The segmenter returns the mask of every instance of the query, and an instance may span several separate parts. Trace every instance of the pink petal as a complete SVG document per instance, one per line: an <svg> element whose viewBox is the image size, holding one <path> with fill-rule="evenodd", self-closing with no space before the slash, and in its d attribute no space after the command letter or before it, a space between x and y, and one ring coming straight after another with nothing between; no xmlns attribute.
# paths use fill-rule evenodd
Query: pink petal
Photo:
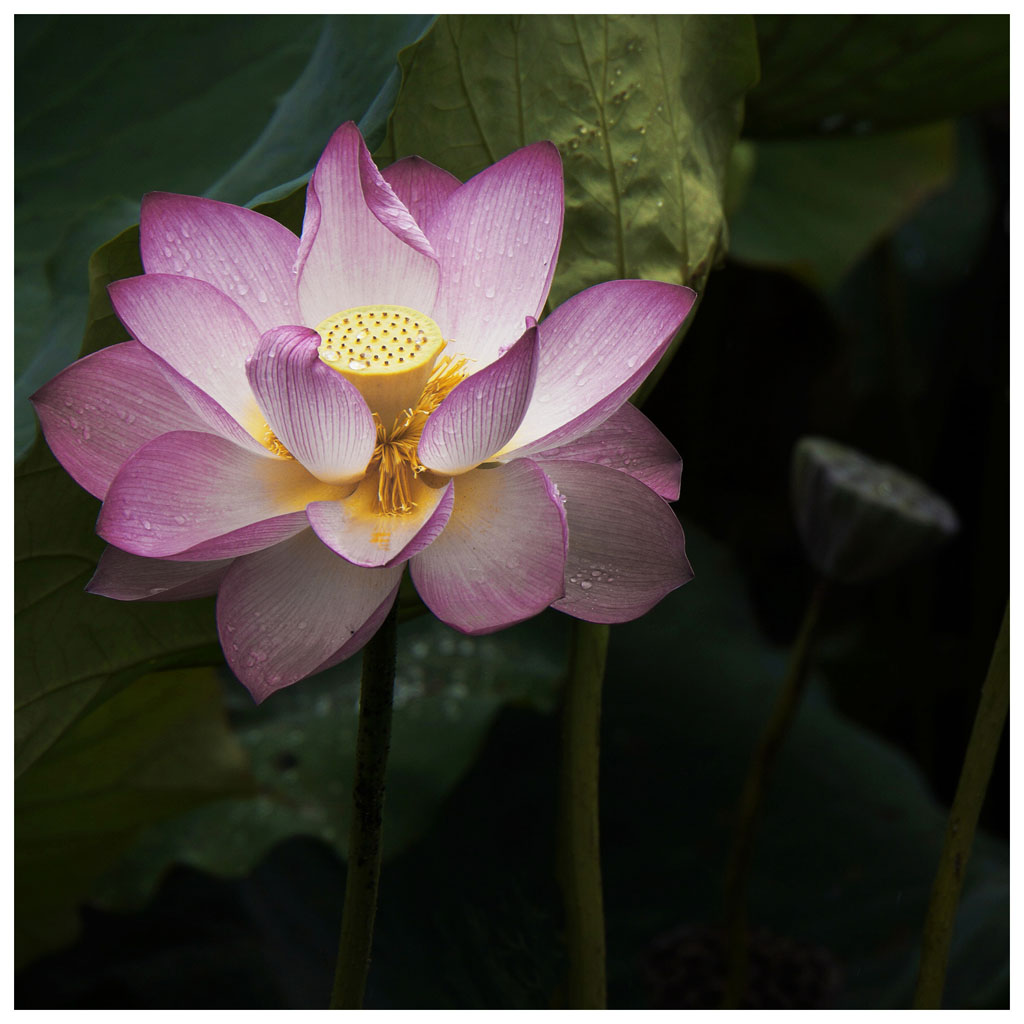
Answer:
<svg viewBox="0 0 1024 1024"><path fill-rule="evenodd" d="M693 305L696 293L685 287L649 281L612 281L593 286L567 300L540 324L540 356L533 399L519 429L507 446L506 454L531 454L569 443L591 431L622 406L657 363Z"/></svg>
<svg viewBox="0 0 1024 1024"><path fill-rule="evenodd" d="M301 243L297 260L299 299L305 325L314 326L330 315L357 306L376 304L404 305L430 314L435 304L439 274L437 258L417 224L376 168L356 127L350 121L335 132L320 160L309 183Z"/></svg>
<svg viewBox="0 0 1024 1024"><path fill-rule="evenodd" d="M245 375L245 361L255 350L260 336L252 320L232 301L212 285L200 280L161 274L146 275L114 282L108 290L117 315L137 340L165 361L178 373L215 401L249 433L257 435L262 427L263 420Z"/></svg>
<svg viewBox="0 0 1024 1024"><path fill-rule="evenodd" d="M321 339L315 331L301 327L279 327L264 334L247 367L248 378L261 410L274 433L293 456L318 478L329 483L344 483L361 479L376 444L376 425L366 403L355 386L320 360L318 350Z"/></svg>
<svg viewBox="0 0 1024 1024"><path fill-rule="evenodd" d="M178 553L162 556L165 560L192 562L235 557L249 554L274 545L308 528L309 524L303 509L251 524L202 542Z"/></svg>
<svg viewBox="0 0 1024 1024"><path fill-rule="evenodd" d="M97 532L112 544L135 555L156 556L174 555L247 526L304 509L309 502L338 496L345 492L316 480L296 460L265 458L237 447L232 442L211 434L172 431L148 443L126 462L109 488L97 525ZM237 552L219 550L216 556L223 557Z"/></svg>
<svg viewBox="0 0 1024 1024"><path fill-rule="evenodd" d="M161 434L175 430L205 430L204 424L166 382L159 361L135 340L99 350L68 367L31 396L49 447L78 484L102 500L121 465L141 446Z"/></svg>
<svg viewBox="0 0 1024 1024"><path fill-rule="evenodd" d="M564 209L564 191L560 156L552 142L542 142L522 148L486 169L453 192L426 225L426 231L440 259L442 274L435 319L453 344L452 350L485 365L522 334L526 316L539 318L550 288L561 238Z"/></svg>
<svg viewBox="0 0 1024 1024"><path fill-rule="evenodd" d="M676 449L643 413L627 402L606 421L585 435L564 445L532 456L540 464L550 460L591 462L610 467L630 475L643 483L669 502L679 499L682 461Z"/></svg>
<svg viewBox="0 0 1024 1024"><path fill-rule="evenodd" d="M182 562L140 557L108 545L101 556L94 575L85 588L88 592L120 600L135 601L161 601L191 599L214 595L222 578L232 563L231 559L201 562Z"/></svg>
<svg viewBox="0 0 1024 1024"><path fill-rule="evenodd" d="M184 402L200 424L198 429L210 431L264 457L274 457L263 445L217 402L196 385L184 377L158 356L148 353L155 364L159 365L165 380Z"/></svg>
<svg viewBox="0 0 1024 1024"><path fill-rule="evenodd" d="M459 474L470 470L502 449L521 423L534 386L538 349L537 328L533 325L503 356L457 385L428 419L418 445L418 457L423 464L440 473Z"/></svg>
<svg viewBox="0 0 1024 1024"><path fill-rule="evenodd" d="M324 546L309 529L276 546L235 561L221 585L217 605L218 626L223 650L231 669L258 701L359 649L379 626L395 597L402 574L401 567L368 569L351 565Z"/></svg>
<svg viewBox="0 0 1024 1024"><path fill-rule="evenodd" d="M168 193L150 193L143 198L140 220L140 250L147 274L172 274L204 280L232 299L252 320L259 333L279 324L301 323L293 270L300 240L283 225L255 211L212 200Z"/></svg>
<svg viewBox="0 0 1024 1024"><path fill-rule="evenodd" d="M475 470L455 479L455 507L442 535L410 562L411 574L419 594L438 618L464 633L485 634L534 616L563 595L566 542L565 514L557 491L540 468L525 458L501 467Z"/></svg>
<svg viewBox="0 0 1024 1024"><path fill-rule="evenodd" d="M382 175L419 225L426 224L451 193L462 184L454 175L417 156L411 156L399 160L382 171Z"/></svg>
<svg viewBox="0 0 1024 1024"><path fill-rule="evenodd" d="M349 498L339 501L315 502L306 511L310 525L322 541L338 554L354 564L369 567L402 564L435 540L447 524L453 506L454 489L451 481L440 487L430 487L420 478L413 483L413 496L416 506L412 512L399 516L379 515L374 510L374 500L377 490L377 475L371 473Z"/></svg>
<svg viewBox="0 0 1024 1024"><path fill-rule="evenodd" d="M694 577L686 556L684 534L676 517L666 502L643 484L624 473L592 463L555 461L544 463L544 471L554 481L565 500L570 545L565 570L565 596L553 604L555 608L587 621L609 623L629 621L645 613L667 594Z"/></svg>

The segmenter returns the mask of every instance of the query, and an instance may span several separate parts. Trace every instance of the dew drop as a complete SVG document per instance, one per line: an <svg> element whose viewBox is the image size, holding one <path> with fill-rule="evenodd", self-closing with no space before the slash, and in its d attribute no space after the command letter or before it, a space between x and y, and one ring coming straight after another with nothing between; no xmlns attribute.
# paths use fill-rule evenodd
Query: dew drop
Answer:
<svg viewBox="0 0 1024 1024"><path fill-rule="evenodd" d="M265 303L269 300L266 291L260 290L257 295L257 298L260 303Z"/></svg>
<svg viewBox="0 0 1024 1024"><path fill-rule="evenodd" d="M169 246L164 246L163 251L165 257L170 258L173 254L173 249Z"/></svg>
<svg viewBox="0 0 1024 1024"><path fill-rule="evenodd" d="M484 291L485 297L489 299L494 298L496 289L493 285L489 285Z"/></svg>
<svg viewBox="0 0 1024 1024"><path fill-rule="evenodd" d="M185 517L181 515L177 515L174 517L176 523L183 526L186 521Z"/></svg>
<svg viewBox="0 0 1024 1024"><path fill-rule="evenodd" d="M593 584L589 581L584 580L580 583L580 587L585 590L591 589Z"/></svg>
<svg viewBox="0 0 1024 1024"><path fill-rule="evenodd" d="M249 290L249 286L244 283L239 283L237 287L238 295L243 296L247 294Z"/></svg>
<svg viewBox="0 0 1024 1024"><path fill-rule="evenodd" d="M149 530L151 530L151 524L148 520L144 520L142 524L144 529L148 531Z"/></svg>

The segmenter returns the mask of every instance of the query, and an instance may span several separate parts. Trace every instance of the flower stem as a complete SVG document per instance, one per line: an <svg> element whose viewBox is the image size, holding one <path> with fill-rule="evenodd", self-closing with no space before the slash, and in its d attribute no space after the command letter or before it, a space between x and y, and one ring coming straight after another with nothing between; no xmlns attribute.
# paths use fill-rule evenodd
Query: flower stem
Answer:
<svg viewBox="0 0 1024 1024"><path fill-rule="evenodd" d="M569 670L563 706L558 856L564 906L568 960L567 1005L569 1009L605 1009L606 1003L605 940L599 837L598 781L601 696L610 627L577 620L573 624Z"/></svg>
<svg viewBox="0 0 1024 1024"><path fill-rule="evenodd" d="M790 656L786 677L778 694L768 722L755 750L744 784L738 808L736 825L725 877L725 914L726 964L725 987L722 1006L726 1009L738 1008L746 991L748 960L748 940L746 910L746 894L756 829L768 780L778 753L797 713L808 675L809 658L826 589L824 581L820 580L813 591Z"/></svg>
<svg viewBox="0 0 1024 1024"><path fill-rule="evenodd" d="M923 930L921 960L913 1004L914 1009L940 1009L950 946L959 900L976 827L1007 718L1009 702L1009 608L1008 603L982 690L977 712L947 824L945 837Z"/></svg>
<svg viewBox="0 0 1024 1024"><path fill-rule="evenodd" d="M363 653L353 799L353 810L349 838L346 888L333 991L330 1009L361 1009L370 960L380 872L382 819L386 768L390 741L397 638L397 599L379 630L366 646Z"/></svg>

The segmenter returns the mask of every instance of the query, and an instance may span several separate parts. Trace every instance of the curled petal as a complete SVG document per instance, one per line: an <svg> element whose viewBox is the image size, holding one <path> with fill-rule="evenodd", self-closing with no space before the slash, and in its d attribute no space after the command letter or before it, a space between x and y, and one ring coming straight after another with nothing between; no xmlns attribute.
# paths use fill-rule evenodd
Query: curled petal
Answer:
<svg viewBox="0 0 1024 1024"><path fill-rule="evenodd" d="M540 324L540 356L533 398L519 430L509 443L505 453L531 454L567 444L594 429L624 404L657 363L693 305L696 293L685 287L648 281L611 281L591 287L566 301Z"/></svg>
<svg viewBox="0 0 1024 1024"><path fill-rule="evenodd" d="M417 156L410 156L395 162L381 172L383 177L419 225L426 224L451 193L462 184L454 175Z"/></svg>
<svg viewBox="0 0 1024 1024"><path fill-rule="evenodd" d="M564 497L569 536L569 547L565 570L565 594L552 607L584 620L602 623L625 622L641 616L670 592L694 577L685 553L685 540L681 526L669 505L645 485L624 473L592 463L555 461L544 463L544 472L556 483L560 494Z"/></svg>
<svg viewBox="0 0 1024 1024"><path fill-rule="evenodd" d="M204 431L205 425L167 383L158 360L135 340L99 350L66 368L31 397L48 445L77 483L102 500L122 464L141 446L163 433L177 429Z"/></svg>
<svg viewBox="0 0 1024 1024"><path fill-rule="evenodd" d="M322 541L338 554L354 564L370 567L403 563L434 541L444 528L451 514L454 496L452 481L440 487L432 487L417 477L412 484L413 511L401 516L386 516L375 511L375 499L377 495L377 477L372 473L349 498L340 501L318 502L311 504L306 511L309 523Z"/></svg>
<svg viewBox="0 0 1024 1024"><path fill-rule="evenodd" d="M497 453L514 434L522 420L533 391L537 359L537 327L532 325L503 356L456 386L426 422L418 447L418 457L423 464L438 472L452 475L466 472Z"/></svg>
<svg viewBox="0 0 1024 1024"><path fill-rule="evenodd" d="M505 466L472 471L455 479L455 506L442 535L410 561L411 576L422 599L439 619L467 634L488 633L534 616L563 595L566 542L565 514L556 489L540 468L525 458Z"/></svg>
<svg viewBox="0 0 1024 1024"><path fill-rule="evenodd" d="M430 314L435 304L439 275L436 255L415 221L376 168L355 125L349 122L336 131L319 161L308 186L305 218L297 263L299 299L304 323L314 325L334 313L358 306L383 303L407 306Z"/></svg>
<svg viewBox="0 0 1024 1024"><path fill-rule="evenodd" d="M320 337L316 332L304 327L279 327L265 333L247 367L248 378L259 405L273 432L293 456L318 478L329 483L352 482L362 477L376 442L376 426L365 401L353 384L323 363L318 356Z"/></svg>
<svg viewBox="0 0 1024 1024"><path fill-rule="evenodd" d="M548 294L560 246L564 208L564 190L560 157L554 144L542 141L519 150L492 165L451 193L426 224L426 231L440 259L442 274L435 319L453 342L453 351L469 357L483 367L498 357L503 348L521 335L526 316L539 318Z"/></svg>
<svg viewBox="0 0 1024 1024"><path fill-rule="evenodd" d="M154 557L179 554L202 543L265 521L304 509L309 502L339 496L345 491L319 482L294 460L262 457L237 447L231 442L211 434L173 432L160 436L140 449L125 463L110 487L98 519L97 532L109 542L130 553ZM237 551L206 549L204 557L225 557ZM243 548L249 538L242 536Z"/></svg>
<svg viewBox="0 0 1024 1024"><path fill-rule="evenodd" d="M245 376L245 361L255 350L259 337L255 324L238 306L212 285L200 280L161 274L148 274L115 282L109 286L110 297L118 316L134 337L217 403L251 434L257 435L262 427L262 418Z"/></svg>
<svg viewBox="0 0 1024 1024"><path fill-rule="evenodd" d="M402 574L402 567L369 569L353 566L323 545L309 529L266 550L235 560L220 587L217 605L218 627L223 651L232 670L257 701L358 650L376 631L394 600Z"/></svg>
<svg viewBox="0 0 1024 1024"><path fill-rule="evenodd" d="M209 199L166 193L150 193L143 198L140 217L140 249L146 274L170 274L196 278L211 284L235 302L251 319L260 333L275 325L301 322L293 268L300 240L283 225L252 210Z"/></svg>
<svg viewBox="0 0 1024 1024"><path fill-rule="evenodd" d="M667 501L679 499L682 468L682 460L672 444L639 409L627 402L601 425L574 441L531 457L542 465L547 461L578 461L594 463L624 472L642 482Z"/></svg>
<svg viewBox="0 0 1024 1024"><path fill-rule="evenodd" d="M228 568L232 563L231 559L197 562L183 562L141 557L108 545L101 556L94 575L85 588L88 592L120 600L135 601L158 601L181 600L211 596L215 593Z"/></svg>

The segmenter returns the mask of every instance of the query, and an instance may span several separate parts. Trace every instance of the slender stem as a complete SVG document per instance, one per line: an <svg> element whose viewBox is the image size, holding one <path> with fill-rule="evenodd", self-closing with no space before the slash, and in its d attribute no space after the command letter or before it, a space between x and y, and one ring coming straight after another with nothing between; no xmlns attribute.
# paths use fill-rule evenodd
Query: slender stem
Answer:
<svg viewBox="0 0 1024 1024"><path fill-rule="evenodd" d="M946 833L923 930L921 961L913 1005L915 1009L940 1009L950 946L959 900L976 827L1007 718L1009 702L1009 607L1008 603L982 690L977 712L947 824Z"/></svg>
<svg viewBox="0 0 1024 1024"><path fill-rule="evenodd" d="M806 685L810 655L826 590L825 582L821 580L817 584L809 601L800 630L792 649L785 679L777 697L768 722L752 757L738 806L736 825L725 877L725 895L726 979L722 1008L731 1009L739 1007L746 989L748 961L748 941L746 911L747 887L756 830L769 777L777 756L795 717Z"/></svg>
<svg viewBox="0 0 1024 1024"><path fill-rule="evenodd" d="M386 768L390 741L397 638L397 600L381 627L365 648L363 655L353 797L353 810L349 839L346 888L333 991L330 1009L361 1009L370 961L380 871L382 818Z"/></svg>
<svg viewBox="0 0 1024 1024"><path fill-rule="evenodd" d="M599 839L598 785L601 696L609 634L609 627L576 620L573 625L569 671L563 706L558 858L564 905L569 964L567 998L568 1009L602 1009L606 1008L605 935Z"/></svg>

